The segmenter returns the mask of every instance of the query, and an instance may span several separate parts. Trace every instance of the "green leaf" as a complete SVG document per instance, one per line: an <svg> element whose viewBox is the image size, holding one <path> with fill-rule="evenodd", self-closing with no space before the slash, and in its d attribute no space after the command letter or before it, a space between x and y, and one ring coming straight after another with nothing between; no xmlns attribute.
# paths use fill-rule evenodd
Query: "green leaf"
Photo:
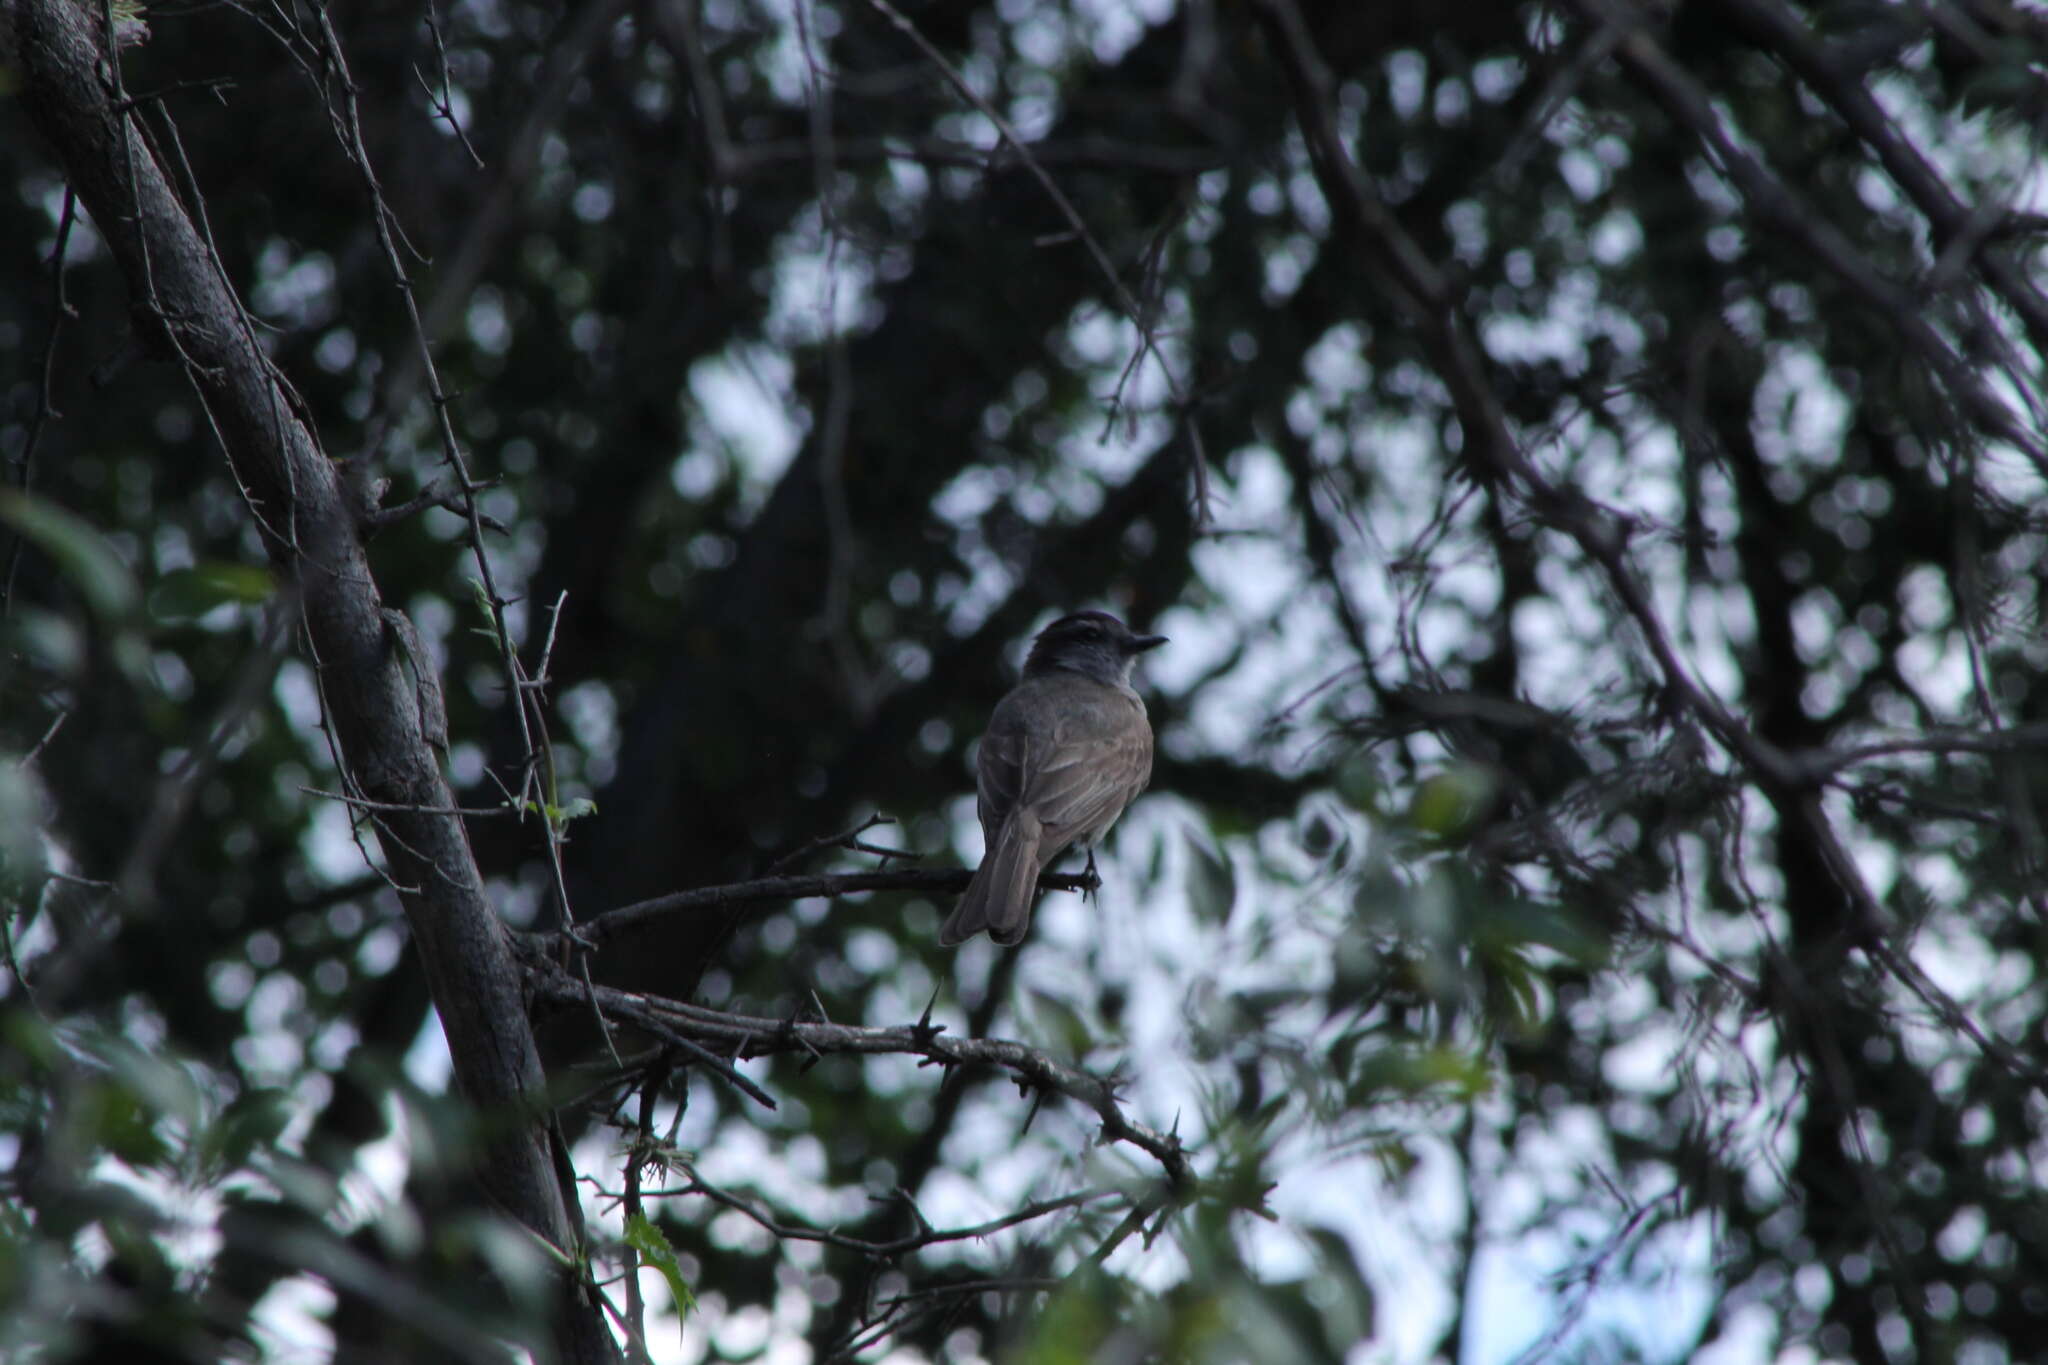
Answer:
<svg viewBox="0 0 2048 1365"><path fill-rule="evenodd" d="M241 1169L256 1150L272 1148L289 1123L291 1112L288 1095L284 1091L266 1088L251 1091L237 1097L204 1132L201 1150L206 1169L217 1175Z"/></svg>
<svg viewBox="0 0 2048 1365"><path fill-rule="evenodd" d="M225 561L212 561L161 575L149 592L148 605L151 615L165 622L199 617L223 605L250 605L267 601L275 591L274 578L261 567Z"/></svg>
<svg viewBox="0 0 2048 1365"><path fill-rule="evenodd" d="M1302 1365L1341 1365L1343 1353L1330 1351L1323 1345L1324 1325L1320 1315L1308 1299L1305 1281L1260 1282L1234 1277L1222 1297L1224 1314L1239 1352L1237 1359L1298 1362Z"/></svg>
<svg viewBox="0 0 2048 1365"><path fill-rule="evenodd" d="M191 1069L181 1061L132 1044L123 1038L110 1041L103 1053L110 1077L150 1114L174 1118L189 1129L203 1121L205 1112L204 1095Z"/></svg>
<svg viewBox="0 0 2048 1365"><path fill-rule="evenodd" d="M1397 1183L1404 1180L1420 1166L1421 1158L1405 1139L1393 1138L1369 1148L1369 1153L1388 1180Z"/></svg>
<svg viewBox="0 0 2048 1365"><path fill-rule="evenodd" d="M1234 869L1227 855L1198 839L1190 832L1186 841L1190 853L1187 890L1191 906L1198 919L1218 925L1227 922L1236 897L1236 885Z"/></svg>
<svg viewBox="0 0 2048 1365"><path fill-rule="evenodd" d="M1352 1085L1353 1103L1364 1105L1389 1094L1414 1096L1445 1088L1461 1099L1475 1097L1491 1089L1491 1075L1484 1058L1452 1047L1389 1047L1361 1058Z"/></svg>
<svg viewBox="0 0 2048 1365"><path fill-rule="evenodd" d="M636 1212L628 1217L625 1228L625 1242L640 1255L641 1264L655 1268L668 1284L680 1315L685 1315L696 1306L694 1295L683 1277L675 1251L663 1232L642 1213Z"/></svg>
<svg viewBox="0 0 2048 1365"><path fill-rule="evenodd" d="M1373 1290L1360 1271L1351 1244L1342 1236L1330 1228L1311 1226L1303 1230L1316 1249L1317 1258L1326 1280L1334 1285L1340 1292L1326 1296L1320 1304L1326 1340L1340 1358L1356 1342L1368 1340L1375 1334L1375 1298Z"/></svg>
<svg viewBox="0 0 2048 1365"><path fill-rule="evenodd" d="M1581 916L1557 907L1530 903L1518 903L1513 906L1511 920L1504 928L1521 942L1549 948L1584 966L1597 967L1604 965L1610 956L1611 946L1607 940L1594 932Z"/></svg>
<svg viewBox="0 0 2048 1365"><path fill-rule="evenodd" d="M1416 791L1409 813L1410 822L1418 831L1447 840L1457 839L1469 833L1493 803L1500 784L1493 773L1477 765L1464 764L1450 768L1425 780Z"/></svg>
<svg viewBox="0 0 2048 1365"><path fill-rule="evenodd" d="M1084 1056L1094 1045L1092 1032L1077 1009L1069 1003L1042 989L1031 986L1027 991L1033 1003L1033 1022L1051 1045L1075 1057Z"/></svg>
<svg viewBox="0 0 2048 1365"><path fill-rule="evenodd" d="M1252 988L1233 993L1230 1000L1259 1028L1269 1027L1274 1014L1295 1006L1309 998L1309 992L1301 987L1282 987Z"/></svg>
<svg viewBox="0 0 2048 1365"><path fill-rule="evenodd" d="M77 1108L79 1123L70 1136L92 1150L102 1149L132 1166L145 1170L166 1164L172 1152L156 1126L156 1113L147 1107L136 1092L118 1084L104 1082L83 1089Z"/></svg>
<svg viewBox="0 0 2048 1365"><path fill-rule="evenodd" d="M0 489L0 519L48 556L83 595L95 615L104 622L119 621L133 612L139 596L133 576L110 542L93 525L55 503L10 489Z"/></svg>
<svg viewBox="0 0 2048 1365"><path fill-rule="evenodd" d="M1972 112L2009 113L2033 92L2039 80L2029 44L2010 41L2000 45L1987 44L1981 60L1962 80L1960 91L1962 106Z"/></svg>
<svg viewBox="0 0 2048 1365"><path fill-rule="evenodd" d="M1378 767L1369 756L1359 754L1345 761L1337 771L1335 787L1337 796L1354 809L1369 815L1379 815L1382 786Z"/></svg>
<svg viewBox="0 0 2048 1365"><path fill-rule="evenodd" d="M575 797L564 806L549 806L548 813L550 820L560 827L572 821L596 814L598 809L595 801L587 797Z"/></svg>
<svg viewBox="0 0 2048 1365"><path fill-rule="evenodd" d="M312 1162L288 1157L272 1146L267 1153L269 1159L260 1164L265 1178L274 1186L281 1201L317 1217L325 1218L331 1214L342 1196L339 1180L333 1172Z"/></svg>
<svg viewBox="0 0 2048 1365"><path fill-rule="evenodd" d="M1540 1025L1542 1000L1537 969L1520 953L1511 949L1491 955L1487 961L1493 972L1490 978L1497 992L1489 997L1497 1013L1505 1016L1499 1021L1503 1027L1523 1032L1532 1031Z"/></svg>
<svg viewBox="0 0 2048 1365"><path fill-rule="evenodd" d="M1034 1316L1027 1319L1028 1336L1022 1346L1012 1351L1012 1358L1022 1365L1084 1365L1098 1358L1098 1348L1131 1313L1117 1285L1098 1271L1085 1270L1055 1293Z"/></svg>
<svg viewBox="0 0 2048 1365"><path fill-rule="evenodd" d="M25 905L32 903L33 889L43 881L47 869L43 836L43 796L35 776L13 754L0 754L0 895Z"/></svg>
<svg viewBox="0 0 2048 1365"><path fill-rule="evenodd" d="M39 1068L61 1066L65 1061L66 1051L53 1027L31 1010L12 1009L0 1012L0 1044L15 1052L18 1063ZM9 1077L10 1087L0 1093L11 1097L11 1085L20 1079L18 1075Z"/></svg>

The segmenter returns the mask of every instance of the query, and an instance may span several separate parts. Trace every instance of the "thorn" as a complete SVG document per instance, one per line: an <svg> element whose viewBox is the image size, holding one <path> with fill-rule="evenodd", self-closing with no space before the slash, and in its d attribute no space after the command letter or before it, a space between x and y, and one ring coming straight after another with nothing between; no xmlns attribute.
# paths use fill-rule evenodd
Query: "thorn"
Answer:
<svg viewBox="0 0 2048 1365"><path fill-rule="evenodd" d="M796 1030L802 1010L800 1006L795 1006L779 1027L778 1036L783 1041L794 1041L811 1055L799 1066L799 1075L805 1074L822 1060L823 1054L805 1037ZM812 997L815 1003L816 996L814 991Z"/></svg>
<svg viewBox="0 0 2048 1365"><path fill-rule="evenodd" d="M916 1025L912 1029L913 1038L919 1047L929 1047L937 1037L947 1026L943 1024L934 1025L931 1020L931 1014L941 989L941 985L935 985L933 993Z"/></svg>
<svg viewBox="0 0 2048 1365"><path fill-rule="evenodd" d="M906 1188L899 1186L894 1191L895 1195L908 1208L920 1236L929 1236L933 1231L932 1226L922 1213L911 1193Z"/></svg>
<svg viewBox="0 0 2048 1365"><path fill-rule="evenodd" d="M1046 1091L1041 1088L1034 1093L1032 1103L1020 1132L1020 1137L1028 1134L1033 1123L1043 1104Z"/></svg>

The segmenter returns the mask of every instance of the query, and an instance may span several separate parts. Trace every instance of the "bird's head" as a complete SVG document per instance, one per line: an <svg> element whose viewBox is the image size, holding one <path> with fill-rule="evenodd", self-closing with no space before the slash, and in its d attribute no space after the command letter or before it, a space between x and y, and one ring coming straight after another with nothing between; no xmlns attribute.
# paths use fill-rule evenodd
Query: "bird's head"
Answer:
<svg viewBox="0 0 2048 1365"><path fill-rule="evenodd" d="M1027 678L1058 670L1078 672L1112 684L1127 684L1134 657L1167 641L1165 636L1134 634L1120 619L1105 612L1090 610L1065 615L1045 627L1035 639L1023 671Z"/></svg>

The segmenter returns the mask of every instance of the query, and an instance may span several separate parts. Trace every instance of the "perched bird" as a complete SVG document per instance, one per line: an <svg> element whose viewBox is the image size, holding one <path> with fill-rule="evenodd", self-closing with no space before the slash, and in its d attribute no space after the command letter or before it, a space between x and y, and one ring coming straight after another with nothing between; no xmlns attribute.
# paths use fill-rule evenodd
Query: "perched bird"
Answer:
<svg viewBox="0 0 2048 1365"><path fill-rule="evenodd" d="M978 812L987 845L983 860L940 933L940 944L952 946L985 929L994 942L1007 946L1019 942L1027 931L1039 873L1076 840L1092 847L1148 782L1153 764L1153 737L1144 705L1128 681L1136 655L1166 642L1163 636L1133 634L1120 619L1100 611L1083 611L1055 620L1036 636L1019 684L997 705L980 745L977 767Z"/></svg>

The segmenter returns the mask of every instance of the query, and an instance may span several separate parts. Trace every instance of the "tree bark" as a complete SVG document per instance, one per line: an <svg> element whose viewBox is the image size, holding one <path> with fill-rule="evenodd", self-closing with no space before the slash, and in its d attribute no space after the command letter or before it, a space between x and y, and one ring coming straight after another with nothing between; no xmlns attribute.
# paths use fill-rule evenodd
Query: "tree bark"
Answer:
<svg viewBox="0 0 2048 1365"><path fill-rule="evenodd" d="M121 97L98 6L75 0L0 0L11 13L22 99L129 281L136 321L147 339L178 359L212 423L276 566L298 583L305 630L341 760L358 795L383 805L372 821L406 913L465 1098L496 1120L486 1126L500 1135L479 1153L478 1176L489 1198L575 1263L580 1259L570 1208L550 1157L547 1127L540 1114L543 1077L505 927L492 910L459 816L428 813L454 804L422 728L413 686L388 628L359 534L356 501L304 418L290 388L256 342L255 332L209 244L178 197L135 110ZM563 1360L615 1362L618 1352L599 1308L566 1276L555 1335Z"/></svg>

